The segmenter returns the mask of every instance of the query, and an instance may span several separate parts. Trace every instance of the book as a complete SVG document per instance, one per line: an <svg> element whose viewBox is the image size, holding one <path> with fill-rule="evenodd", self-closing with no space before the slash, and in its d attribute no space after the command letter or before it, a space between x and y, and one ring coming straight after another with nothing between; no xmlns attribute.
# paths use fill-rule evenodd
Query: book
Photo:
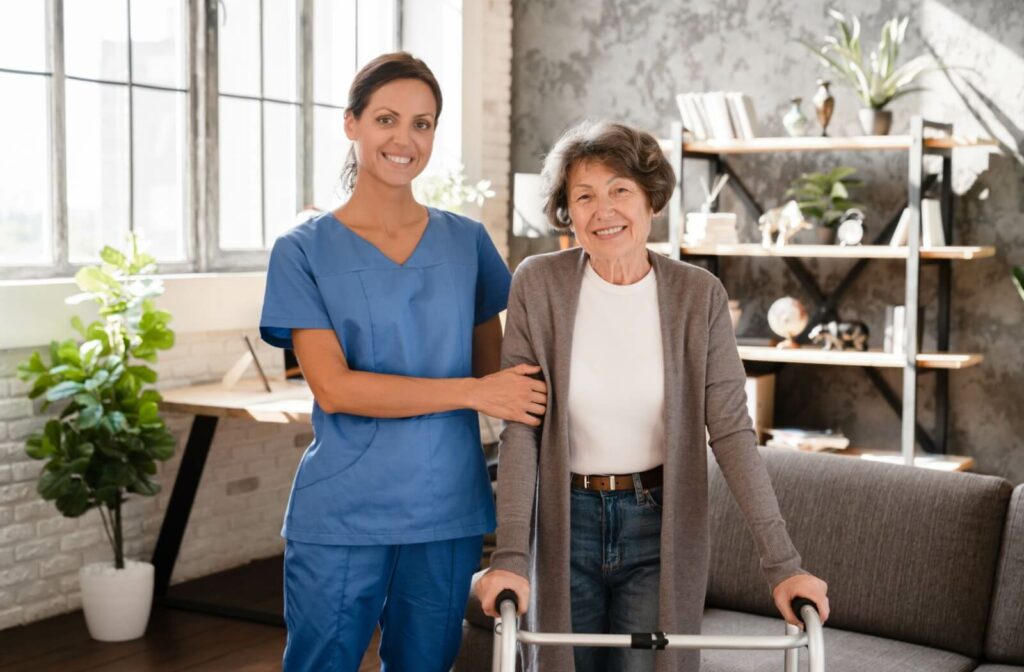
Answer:
<svg viewBox="0 0 1024 672"><path fill-rule="evenodd" d="M927 198L922 200L921 207L922 233L921 240L921 247L937 247L946 245L942 218L940 201L936 199Z"/></svg>
<svg viewBox="0 0 1024 672"><path fill-rule="evenodd" d="M772 437L766 444L767 446L808 451L817 451L831 449L846 449L849 445L849 439L839 432L831 430L813 430L798 428L774 428L766 430Z"/></svg>
<svg viewBox="0 0 1024 672"><path fill-rule="evenodd" d="M751 99L747 96L739 92L731 92L727 94L727 98L734 121L734 127L737 137L744 139L752 139L757 137L759 130L756 124L756 120Z"/></svg>
<svg viewBox="0 0 1024 672"><path fill-rule="evenodd" d="M704 106L708 112L713 138L721 140L733 139L737 137L731 121L729 110L725 93L720 90L703 94Z"/></svg>
<svg viewBox="0 0 1024 672"><path fill-rule="evenodd" d="M911 214L909 208L904 208L899 219L890 242L890 246L897 247L906 246L908 238L908 231Z"/></svg>

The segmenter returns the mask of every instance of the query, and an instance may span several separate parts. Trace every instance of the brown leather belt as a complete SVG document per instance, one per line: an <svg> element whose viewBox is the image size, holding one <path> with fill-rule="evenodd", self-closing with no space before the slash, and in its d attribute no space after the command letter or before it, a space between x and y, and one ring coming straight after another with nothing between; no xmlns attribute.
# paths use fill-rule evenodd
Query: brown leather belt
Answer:
<svg viewBox="0 0 1024 672"><path fill-rule="evenodd" d="M572 487L596 491L618 491L634 489L633 474L611 475L584 475L573 473L570 478ZM640 479L643 489L663 486L663 467L659 466L638 474Z"/></svg>

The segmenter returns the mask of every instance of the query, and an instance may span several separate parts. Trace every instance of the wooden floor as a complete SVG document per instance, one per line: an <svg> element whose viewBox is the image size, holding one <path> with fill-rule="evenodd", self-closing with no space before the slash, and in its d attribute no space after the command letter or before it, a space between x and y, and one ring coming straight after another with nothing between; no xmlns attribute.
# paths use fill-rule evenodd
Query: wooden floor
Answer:
<svg viewBox="0 0 1024 672"><path fill-rule="evenodd" d="M281 658L285 642L285 632L283 628L158 607L154 608L145 638L126 643L103 643L90 640L81 611L0 632L0 669L4 672L169 672L183 670L195 672L267 672L281 669ZM173 587L173 593L184 598L199 598L275 614L281 614L281 558L274 558ZM380 669L376 653L378 639L375 634L359 672Z"/></svg>

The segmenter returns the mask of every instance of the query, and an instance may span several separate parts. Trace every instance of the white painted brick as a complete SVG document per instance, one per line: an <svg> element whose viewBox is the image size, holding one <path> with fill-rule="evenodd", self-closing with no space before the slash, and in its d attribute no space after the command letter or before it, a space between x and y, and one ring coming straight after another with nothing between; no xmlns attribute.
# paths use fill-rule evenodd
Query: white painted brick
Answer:
<svg viewBox="0 0 1024 672"><path fill-rule="evenodd" d="M45 578L59 575L78 569L81 565L81 557L78 555L58 555L39 562L39 576Z"/></svg>
<svg viewBox="0 0 1024 672"><path fill-rule="evenodd" d="M25 622L24 617L24 611L22 607L14 607L10 609L0 611L0 630L21 625Z"/></svg>
<svg viewBox="0 0 1024 672"><path fill-rule="evenodd" d="M10 548L0 548L0 569L4 569L12 567L14 563L14 551Z"/></svg>
<svg viewBox="0 0 1024 672"><path fill-rule="evenodd" d="M33 412L33 405L31 401L27 399L12 399L0 400L0 420L14 420L30 416Z"/></svg>
<svg viewBox="0 0 1024 672"><path fill-rule="evenodd" d="M63 613L67 612L67 602L65 596L57 596L24 608L24 618L26 622L32 622L43 619Z"/></svg>
<svg viewBox="0 0 1024 672"><path fill-rule="evenodd" d="M10 525L0 529L0 545L6 545L24 541L33 537L34 533L34 525L29 523L18 524Z"/></svg>
<svg viewBox="0 0 1024 672"><path fill-rule="evenodd" d="M89 528L64 536L61 540L59 549L63 552L77 550L92 546L100 540L100 531L94 528Z"/></svg>
<svg viewBox="0 0 1024 672"><path fill-rule="evenodd" d="M34 433L42 431L42 430L49 418L45 416L41 416L12 421L8 425L8 438L16 441L25 439ZM18 448L24 449L23 445Z"/></svg>
<svg viewBox="0 0 1024 672"><path fill-rule="evenodd" d="M16 602L15 598L15 594L13 591L5 590L0 590L0 611L6 610L14 606Z"/></svg>
<svg viewBox="0 0 1024 672"><path fill-rule="evenodd" d="M9 465L0 465L0 484L10 483L13 479L12 474L12 467Z"/></svg>
<svg viewBox="0 0 1024 672"><path fill-rule="evenodd" d="M26 397L34 385L28 381L23 381L17 378L7 379L8 385L8 395L11 397Z"/></svg>
<svg viewBox="0 0 1024 672"><path fill-rule="evenodd" d="M0 506L0 527L8 525L15 519L15 511L16 509L9 506Z"/></svg>
<svg viewBox="0 0 1024 672"><path fill-rule="evenodd" d="M77 529L77 525L76 521L60 516L56 516L42 520L36 522L36 534L40 537L45 537L63 534L68 534L73 532Z"/></svg>
<svg viewBox="0 0 1024 672"><path fill-rule="evenodd" d="M44 462L40 460L29 460L11 465L13 480L17 482L32 481L36 481L42 471L44 466Z"/></svg>
<svg viewBox="0 0 1024 672"><path fill-rule="evenodd" d="M0 486L0 504L8 504L21 502L35 496L35 488L34 484L22 483Z"/></svg>
<svg viewBox="0 0 1024 672"><path fill-rule="evenodd" d="M8 569L0 570L0 587L8 587L25 582L36 577L36 571L32 564L24 564L20 565L16 565Z"/></svg>
<svg viewBox="0 0 1024 672"><path fill-rule="evenodd" d="M59 549L59 542L55 539L44 539L38 540L25 541L15 546L14 552L17 561L31 560L55 555Z"/></svg>
<svg viewBox="0 0 1024 672"><path fill-rule="evenodd" d="M36 580L20 586L16 589L15 598L18 605L27 606L53 597L59 593L59 583L53 581L41 580Z"/></svg>

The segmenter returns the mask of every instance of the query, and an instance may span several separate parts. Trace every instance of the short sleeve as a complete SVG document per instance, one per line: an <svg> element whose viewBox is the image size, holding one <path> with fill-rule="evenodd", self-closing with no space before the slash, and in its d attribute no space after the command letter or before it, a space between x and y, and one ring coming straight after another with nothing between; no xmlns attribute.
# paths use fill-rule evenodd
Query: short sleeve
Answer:
<svg viewBox="0 0 1024 672"><path fill-rule="evenodd" d="M298 328L333 328L305 253L293 238L286 236L278 239L273 247L268 268L265 295L260 322L260 335L267 343L280 348L293 348L291 330Z"/></svg>
<svg viewBox="0 0 1024 672"><path fill-rule="evenodd" d="M483 226L479 224L477 247L478 265L475 308L474 327L482 324L506 309L508 301L511 275L506 265Z"/></svg>

